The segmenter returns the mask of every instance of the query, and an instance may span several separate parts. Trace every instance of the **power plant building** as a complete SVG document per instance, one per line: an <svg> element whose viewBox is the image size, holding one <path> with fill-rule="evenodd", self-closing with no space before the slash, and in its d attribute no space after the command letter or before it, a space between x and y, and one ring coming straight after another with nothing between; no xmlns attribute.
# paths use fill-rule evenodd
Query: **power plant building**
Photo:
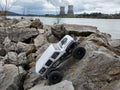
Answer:
<svg viewBox="0 0 120 90"><path fill-rule="evenodd" d="M60 15L64 15L65 13L65 8L66 7L62 6L60 8Z"/></svg>
<svg viewBox="0 0 120 90"><path fill-rule="evenodd" d="M74 14L73 7L73 5L68 5L68 13L66 14L73 15Z"/></svg>

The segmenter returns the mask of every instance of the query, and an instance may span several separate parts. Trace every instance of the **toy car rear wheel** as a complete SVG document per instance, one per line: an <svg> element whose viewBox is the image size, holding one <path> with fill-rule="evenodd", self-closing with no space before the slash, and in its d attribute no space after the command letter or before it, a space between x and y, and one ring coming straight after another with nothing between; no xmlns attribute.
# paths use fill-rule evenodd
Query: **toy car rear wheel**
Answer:
<svg viewBox="0 0 120 90"><path fill-rule="evenodd" d="M72 56L76 59L82 59L84 56L86 52L85 48L78 46L73 50Z"/></svg>
<svg viewBox="0 0 120 90"><path fill-rule="evenodd" d="M50 72L48 76L48 80L49 84L55 84L60 82L61 81L62 81L63 76L60 71L53 71L51 72Z"/></svg>

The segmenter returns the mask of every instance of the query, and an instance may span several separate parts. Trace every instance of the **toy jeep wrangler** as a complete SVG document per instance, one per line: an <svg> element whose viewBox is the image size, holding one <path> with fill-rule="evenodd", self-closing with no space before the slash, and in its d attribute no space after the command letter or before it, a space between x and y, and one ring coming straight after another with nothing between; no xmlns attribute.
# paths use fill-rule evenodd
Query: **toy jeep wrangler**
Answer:
<svg viewBox="0 0 120 90"><path fill-rule="evenodd" d="M58 68L62 62L66 60L68 57L73 56L73 58L78 59L82 59L86 52L86 50L82 47L78 46L74 39L75 38L70 37L72 36L67 35L63 37L62 40L57 43L51 44L42 55L39 59L36 64L36 73L37 73L41 76L48 79L49 83L54 84L55 84L61 81L63 76L62 75Z"/></svg>

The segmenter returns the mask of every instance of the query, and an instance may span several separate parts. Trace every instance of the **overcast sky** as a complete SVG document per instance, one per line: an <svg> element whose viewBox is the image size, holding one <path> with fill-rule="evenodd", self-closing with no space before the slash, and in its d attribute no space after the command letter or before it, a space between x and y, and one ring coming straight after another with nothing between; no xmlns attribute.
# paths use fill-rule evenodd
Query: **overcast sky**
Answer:
<svg viewBox="0 0 120 90"><path fill-rule="evenodd" d="M67 11L67 6L70 5L74 5L74 12L77 14L86 12L87 13L96 12L109 13L107 14L114 13L120 13L120 0L16 0L16 3L15 1L14 3L15 0L8 0L9 5L8 7L11 7L10 12L11 11L15 12L20 13L26 12L24 13L40 14L54 14L59 13L59 6L65 6L66 8L66 13ZM6 0L0 0L1 5L4 6L4 1ZM13 3L12 8L11 5L11 4Z"/></svg>

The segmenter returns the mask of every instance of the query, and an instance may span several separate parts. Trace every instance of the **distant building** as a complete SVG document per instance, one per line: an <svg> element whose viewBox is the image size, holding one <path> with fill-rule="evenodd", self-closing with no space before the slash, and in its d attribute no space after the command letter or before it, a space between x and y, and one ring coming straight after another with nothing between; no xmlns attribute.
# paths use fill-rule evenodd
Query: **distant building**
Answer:
<svg viewBox="0 0 120 90"><path fill-rule="evenodd" d="M60 8L60 15L64 15L65 13L65 8L66 7L62 6Z"/></svg>
<svg viewBox="0 0 120 90"><path fill-rule="evenodd" d="M68 13L67 14L73 15L74 14L73 5L68 5Z"/></svg>

